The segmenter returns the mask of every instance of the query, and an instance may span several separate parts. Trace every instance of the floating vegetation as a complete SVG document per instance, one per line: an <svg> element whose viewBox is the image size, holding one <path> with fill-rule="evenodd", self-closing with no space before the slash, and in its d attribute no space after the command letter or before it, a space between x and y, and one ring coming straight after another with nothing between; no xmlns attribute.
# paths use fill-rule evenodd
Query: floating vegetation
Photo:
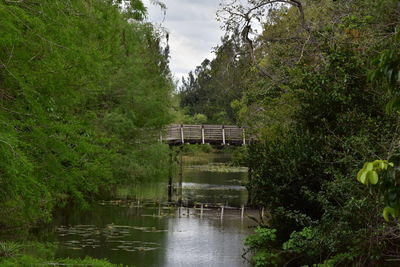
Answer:
<svg viewBox="0 0 400 267"><path fill-rule="evenodd" d="M233 166L221 163L212 163L214 164L200 165L185 166L186 169L188 169L206 172L223 172L227 173L232 172L248 172L248 168L247 167Z"/></svg>
<svg viewBox="0 0 400 267"><path fill-rule="evenodd" d="M150 200L146 201L140 200L142 201L137 200L127 199L121 199L123 200L118 200L100 201L96 203L99 205L104 206L109 205L116 206L124 208L144 208L142 207L151 208L158 208L160 203L159 201ZM168 209L173 208L168 206L163 206L162 208L164 209Z"/></svg>
<svg viewBox="0 0 400 267"><path fill-rule="evenodd" d="M76 250L80 250L85 248L94 249L102 246L102 242L109 244L110 250L120 250L129 252L138 251L149 251L159 248L159 243L146 242L130 240L125 240L128 238L132 238L135 232L137 231L149 233L153 233L166 232L167 230L158 229L155 227L147 227L122 225L109 224L102 228L91 225L77 225L69 227L61 226L56 229L57 235L64 237L74 237L74 239L65 241L63 243L67 249Z"/></svg>
<svg viewBox="0 0 400 267"><path fill-rule="evenodd" d="M247 189L243 186L237 185L221 185L211 184L191 183L183 183L182 185L185 190L189 189L190 190L245 190Z"/></svg>
<svg viewBox="0 0 400 267"><path fill-rule="evenodd" d="M132 241L122 241L121 239L120 243L122 243L122 244L115 247L110 250L117 251L125 251L129 252L144 251L148 251L155 250L159 248L159 244L155 243L146 242Z"/></svg>
<svg viewBox="0 0 400 267"><path fill-rule="evenodd" d="M137 227L133 226L132 228L136 230L145 231L149 230L150 229L155 229L155 227Z"/></svg>
<svg viewBox="0 0 400 267"><path fill-rule="evenodd" d="M56 229L56 231L59 236L76 235L84 237L87 237L100 234L100 229L93 225L77 225L72 227L61 226Z"/></svg>

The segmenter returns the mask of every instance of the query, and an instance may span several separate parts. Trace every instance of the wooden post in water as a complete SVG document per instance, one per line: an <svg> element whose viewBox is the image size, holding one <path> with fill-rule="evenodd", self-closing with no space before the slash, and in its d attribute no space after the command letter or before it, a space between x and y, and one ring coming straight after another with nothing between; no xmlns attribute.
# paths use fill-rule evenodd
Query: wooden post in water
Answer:
<svg viewBox="0 0 400 267"><path fill-rule="evenodd" d="M204 125L202 125L201 132L202 140L202 144L205 144L205 136Z"/></svg>
<svg viewBox="0 0 400 267"><path fill-rule="evenodd" d="M201 220L203 216L203 204L201 204L200 216Z"/></svg>
<svg viewBox="0 0 400 267"><path fill-rule="evenodd" d="M183 125L180 126L180 131L181 143L184 144L184 136Z"/></svg>
<svg viewBox="0 0 400 267"><path fill-rule="evenodd" d="M221 220L223 220L224 212L224 206L221 206Z"/></svg>
<svg viewBox="0 0 400 267"><path fill-rule="evenodd" d="M182 157L183 151L182 152L183 147L181 146L178 153L179 153L179 162L180 166L179 171L178 191L178 204L181 205L182 203L182 192L183 174L183 155Z"/></svg>
<svg viewBox="0 0 400 267"><path fill-rule="evenodd" d="M158 212L158 216L161 216L161 202L159 202Z"/></svg>
<svg viewBox="0 0 400 267"><path fill-rule="evenodd" d="M244 216L244 203L241 208L241 219L243 222Z"/></svg>
<svg viewBox="0 0 400 267"><path fill-rule="evenodd" d="M245 131L243 127L242 129L242 144L245 145L246 145Z"/></svg>
<svg viewBox="0 0 400 267"><path fill-rule="evenodd" d="M251 186L252 177L253 175L253 170L251 164L251 162L249 167L248 165L248 184L249 182ZM252 188L250 187L248 191L248 199L247 204L252 205L253 203L252 192Z"/></svg>
<svg viewBox="0 0 400 267"><path fill-rule="evenodd" d="M222 142L223 140L222 144L225 145L226 144L225 135L225 129L223 125L222 128Z"/></svg>
<svg viewBox="0 0 400 267"><path fill-rule="evenodd" d="M172 202L172 194L173 190L172 185L172 178L173 180L172 173L172 169L170 166L169 170L168 185L168 202ZM170 156L169 161L171 167L173 164L173 152L170 148Z"/></svg>

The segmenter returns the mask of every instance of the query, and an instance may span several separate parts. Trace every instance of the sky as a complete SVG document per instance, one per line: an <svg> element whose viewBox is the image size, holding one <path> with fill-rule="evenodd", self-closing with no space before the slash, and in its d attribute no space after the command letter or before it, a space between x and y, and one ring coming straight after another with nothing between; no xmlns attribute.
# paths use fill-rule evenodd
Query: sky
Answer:
<svg viewBox="0 0 400 267"><path fill-rule="evenodd" d="M219 6L219 0L163 0L167 7L165 19L162 10L157 6L150 4L148 0L143 1L148 8L148 21L164 27L169 31L170 59L170 68L175 78L181 80L181 77L187 75L189 71L193 70L206 58L210 59L214 58L212 51L220 42L223 32L220 28L221 24L216 21L216 13Z"/></svg>

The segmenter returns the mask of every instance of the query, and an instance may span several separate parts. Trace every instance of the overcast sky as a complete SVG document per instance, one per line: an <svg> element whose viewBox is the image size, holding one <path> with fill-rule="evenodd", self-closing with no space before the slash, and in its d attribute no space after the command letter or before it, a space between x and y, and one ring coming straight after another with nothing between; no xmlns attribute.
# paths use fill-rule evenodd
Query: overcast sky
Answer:
<svg viewBox="0 0 400 267"><path fill-rule="evenodd" d="M220 27L220 23L216 21L216 12L219 6L220 0L162 0L167 5L167 9L165 19L160 7L149 4L149 0L143 0L148 8L148 20L156 24L160 24L168 30L170 34L169 41L171 54L170 63L170 68L175 78L181 80L181 76L186 76L189 71L194 70L196 66L200 64L205 58L211 59L215 56L212 53L212 48L220 44L220 40L223 33Z"/></svg>

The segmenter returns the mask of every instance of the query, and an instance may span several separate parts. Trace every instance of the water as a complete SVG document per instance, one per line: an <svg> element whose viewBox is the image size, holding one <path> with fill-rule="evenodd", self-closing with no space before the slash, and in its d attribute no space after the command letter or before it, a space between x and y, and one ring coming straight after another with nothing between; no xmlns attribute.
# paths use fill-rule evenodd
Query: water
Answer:
<svg viewBox="0 0 400 267"><path fill-rule="evenodd" d="M164 203L167 197L166 184L153 185L151 189L142 188L142 200L124 200L104 201L96 204L88 211L70 210L57 217L47 236L47 241L53 241L58 242L57 257L83 258L89 256L96 258L105 258L114 263L139 266L248 266L241 256L244 251L243 244L244 238L252 231L249 227L255 224L246 217L241 220L239 207L247 202L247 193L242 184L246 179L247 174L245 168L228 168L222 164L229 160L229 156L222 154L211 154L200 157L184 156L182 189L179 188L179 176L174 181L174 199L182 199L182 203L198 203L196 208L175 208ZM119 191L124 196L134 193L140 195L137 190L123 189ZM220 205L231 206L224 209L224 215L221 220L221 208L207 208ZM156 192L157 199L145 199L152 195L148 192ZM256 211L246 210L247 215L256 216ZM205 205L201 216L200 203L209 203Z"/></svg>
<svg viewBox="0 0 400 267"><path fill-rule="evenodd" d="M222 205L240 207L247 203L247 191L243 185L246 181L247 177L247 168L241 167L228 167L227 164L230 159L229 154L209 154L199 157L187 156L183 156L183 172L182 195L183 202L189 203L193 202L210 203L217 205ZM179 186L175 183L175 187Z"/></svg>

